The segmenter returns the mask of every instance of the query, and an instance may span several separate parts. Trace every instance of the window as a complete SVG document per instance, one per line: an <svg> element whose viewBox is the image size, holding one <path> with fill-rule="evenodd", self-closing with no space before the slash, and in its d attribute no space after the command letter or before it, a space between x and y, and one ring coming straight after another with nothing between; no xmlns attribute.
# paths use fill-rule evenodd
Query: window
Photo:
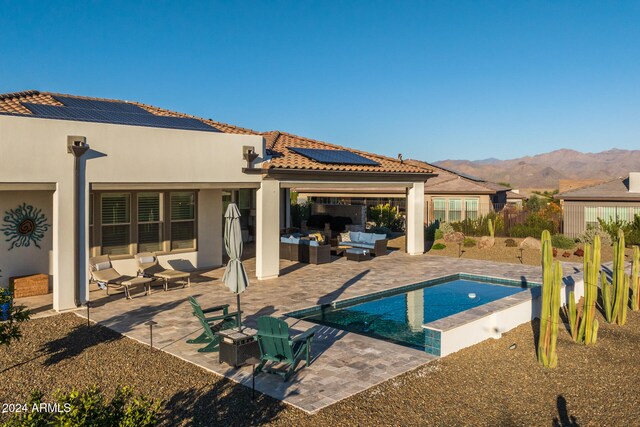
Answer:
<svg viewBox="0 0 640 427"><path fill-rule="evenodd" d="M598 223L598 219L597 221L598 216L597 207L585 207L585 212L584 216L585 220L585 228L588 228L590 226L596 226Z"/></svg>
<svg viewBox="0 0 640 427"><path fill-rule="evenodd" d="M466 217L464 218L474 220L478 218L478 199L465 199L465 213Z"/></svg>
<svg viewBox="0 0 640 427"><path fill-rule="evenodd" d="M161 193L157 192L145 192L137 194L138 230L138 252L154 252L163 250L162 227L162 212Z"/></svg>
<svg viewBox="0 0 640 427"><path fill-rule="evenodd" d="M102 247L102 254L115 255L130 254L130 193L103 193L101 200Z"/></svg>
<svg viewBox="0 0 640 427"><path fill-rule="evenodd" d="M434 213L434 220L437 220L441 222L446 221L446 203L445 199L433 199Z"/></svg>
<svg viewBox="0 0 640 427"><path fill-rule="evenodd" d="M195 192L173 192L170 193L171 245L171 250L180 249L195 249Z"/></svg>
<svg viewBox="0 0 640 427"><path fill-rule="evenodd" d="M462 217L461 213L462 209L462 203L461 199L449 199L449 203L448 222L457 222L461 221Z"/></svg>

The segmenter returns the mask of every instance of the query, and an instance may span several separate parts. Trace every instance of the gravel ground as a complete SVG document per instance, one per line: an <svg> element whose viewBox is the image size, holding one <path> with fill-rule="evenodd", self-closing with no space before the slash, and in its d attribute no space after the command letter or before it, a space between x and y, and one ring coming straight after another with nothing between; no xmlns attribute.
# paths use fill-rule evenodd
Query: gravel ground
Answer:
<svg viewBox="0 0 640 427"><path fill-rule="evenodd" d="M505 242L506 238L499 237L495 239L495 247L484 249L478 249L478 247L461 247L463 252L460 258L485 260L515 264L521 263L519 247L506 247ZM446 248L441 250L429 250L427 255L436 256L459 257L459 248L457 244L453 243L448 243L441 239L434 243L441 243L446 245ZM583 263L583 257L579 257L572 254L579 248L583 248L583 244L578 244L572 249L558 249L558 254L554 259L564 262ZM522 253L522 263L529 265L540 265L541 259L540 250L525 249ZM605 263L613 261L613 246L601 246L601 254L602 262ZM402 236L395 239L390 240L388 247L394 249L404 251L405 243L405 238ZM571 253L571 256L566 258L561 255L566 251ZM519 238L513 238L518 246L523 239ZM632 254L632 250L627 248L626 253L628 257ZM473 238L477 241L480 239L475 237Z"/></svg>
<svg viewBox="0 0 640 427"><path fill-rule="evenodd" d="M165 401L162 425L280 425L284 426L393 425L640 425L640 401L638 392L640 337L640 312L630 312L627 324L623 327L608 325L602 319L597 345L588 347L575 345L564 328L560 331L558 344L559 366L554 370L543 369L536 362L532 324L521 325L498 340L489 340L417 369L322 410L317 415L308 415L266 396L260 396L252 402L250 390L160 351L150 351L148 347L99 326L87 327L83 320L70 313L31 321L24 328L24 339L8 348L0 348L1 372L0 402L25 402L32 388L39 388L49 395L57 389L82 388L95 383L110 396L117 385L132 385L143 394ZM515 342L516 349L508 349Z"/></svg>

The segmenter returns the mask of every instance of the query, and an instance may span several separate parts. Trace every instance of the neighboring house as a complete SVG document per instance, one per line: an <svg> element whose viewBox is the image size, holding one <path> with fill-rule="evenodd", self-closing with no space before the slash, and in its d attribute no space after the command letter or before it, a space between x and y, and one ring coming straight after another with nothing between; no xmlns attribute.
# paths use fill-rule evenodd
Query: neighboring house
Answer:
<svg viewBox="0 0 640 427"><path fill-rule="evenodd" d="M490 212L501 210L508 203L507 194L511 189L505 186L443 168L435 166L425 162L413 160L406 161L411 164L433 170L438 176L429 180L425 188L426 217L428 222L436 220L450 222L456 222L468 219L475 219Z"/></svg>
<svg viewBox="0 0 640 427"><path fill-rule="evenodd" d="M53 283L53 305L56 310L70 309L86 302L88 294L88 257L107 253L122 274L136 274L134 254L143 251L154 251L163 265L181 269L221 266L223 254L223 214L225 205L233 201L240 205L245 238L256 240L256 276L262 280L279 275L279 230L288 225L289 189L302 184L311 188L325 188L327 184L357 188L368 188L372 186L403 188L407 199L407 252L418 255L424 251L423 208L424 184L433 174L429 170L386 157L277 132L264 133L133 102L27 91L0 95L0 232L0 268L5 286L9 277L37 273L49 273Z"/></svg>
<svg viewBox="0 0 640 427"><path fill-rule="evenodd" d="M615 220L632 221L634 216L640 213L640 172L631 172L627 178L618 178L607 182L575 189L557 194L555 198L561 200L563 207L564 234L570 237L577 237L584 232L589 225L596 225L599 218L605 221Z"/></svg>
<svg viewBox="0 0 640 427"><path fill-rule="evenodd" d="M421 161L413 160L404 160L403 164L412 165L437 174L437 176L429 179L425 185L425 195L424 199L425 213L425 223L429 223L437 219L441 221L456 222L468 219L474 219L494 211L499 211L509 204L521 206L525 197L510 191L510 188L478 178L465 175ZM400 188L383 188L372 185L369 189L357 189L345 187L329 186L323 189L311 189L301 186L294 189L304 198L310 198L316 202L329 203L362 204L370 206L387 203L398 206L404 210L404 190Z"/></svg>
<svg viewBox="0 0 640 427"><path fill-rule="evenodd" d="M506 201L507 205L510 205L518 207L522 207L524 202L527 200L527 197L519 193L519 190L511 190L506 192Z"/></svg>

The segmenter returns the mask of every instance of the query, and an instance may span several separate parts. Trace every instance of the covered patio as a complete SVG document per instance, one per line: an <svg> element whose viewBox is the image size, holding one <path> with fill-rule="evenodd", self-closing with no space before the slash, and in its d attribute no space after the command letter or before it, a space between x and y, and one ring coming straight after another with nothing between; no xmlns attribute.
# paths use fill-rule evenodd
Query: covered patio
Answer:
<svg viewBox="0 0 640 427"><path fill-rule="evenodd" d="M459 272L483 274L519 280L540 281L539 267L489 263L481 261L426 256L411 256L396 250L385 256L361 263L335 257L330 264L314 265L280 261L280 277L266 281L256 281L256 258L248 258L245 263L252 284L242 296L243 321L252 327L261 315L280 316L291 311L393 288ZM318 328L312 346L312 364L308 367L301 366L287 383L276 375L261 374L256 377L256 390L312 413L322 408L431 361L433 357L422 351L351 333L287 317L293 334L314 327ZM145 324L151 320L157 322L153 331L154 347L250 387L251 383L251 366L236 369L218 362L218 353L197 353L198 345L187 344L186 340L198 335L201 329L197 320L192 314L187 298L194 295L204 307L227 303L235 307L235 296L220 282L223 272L222 268L202 272L193 282L191 288L177 288L164 292L157 287L149 297L139 293L131 300L126 300L120 295L105 296L105 292L92 287L90 294L92 302L90 316L92 320L145 344L149 344L149 327ZM85 309L76 311L81 317L86 315Z"/></svg>

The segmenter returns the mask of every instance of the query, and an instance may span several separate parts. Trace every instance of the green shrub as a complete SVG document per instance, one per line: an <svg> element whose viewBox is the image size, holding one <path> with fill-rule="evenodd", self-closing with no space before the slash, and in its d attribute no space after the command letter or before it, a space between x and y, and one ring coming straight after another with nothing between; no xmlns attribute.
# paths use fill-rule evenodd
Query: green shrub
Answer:
<svg viewBox="0 0 640 427"><path fill-rule="evenodd" d="M557 234L551 236L552 247L562 249L571 249L575 247L575 243L574 239L572 239L561 234Z"/></svg>
<svg viewBox="0 0 640 427"><path fill-rule="evenodd" d="M13 298L11 290L0 288L0 304L10 303L8 313L4 313L9 317L6 321L0 322L0 345L4 345L9 346L11 342L19 340L22 336L20 328L20 324L30 319L30 311L23 305L17 305L13 304Z"/></svg>
<svg viewBox="0 0 640 427"><path fill-rule="evenodd" d="M628 222L620 220L610 220L606 222L599 218L598 219L598 225L602 231L608 234L612 242L616 242L618 238L618 230L622 230L625 236L625 243L627 246L640 245L640 214L636 214L632 222Z"/></svg>
<svg viewBox="0 0 640 427"><path fill-rule="evenodd" d="M499 234L503 232L504 228L504 220L501 216L494 212L492 212L484 216L481 216L476 219L466 219L459 222L451 223L451 224L455 231L459 231L466 235L477 236L486 236L490 235L488 224L490 219L493 223L494 227L494 234Z"/></svg>
<svg viewBox="0 0 640 427"><path fill-rule="evenodd" d="M425 226L425 241L435 241L437 237L437 232L439 231L439 227L440 223L437 220L427 226Z"/></svg>
<svg viewBox="0 0 640 427"><path fill-rule="evenodd" d="M433 251L434 250L441 250L446 248L446 245L445 245L441 243L438 243L432 246Z"/></svg>
<svg viewBox="0 0 640 427"><path fill-rule="evenodd" d="M472 238L468 237L465 237L464 239L463 246L466 247L474 247L476 244L476 240Z"/></svg>
<svg viewBox="0 0 640 427"><path fill-rule="evenodd" d="M367 220L374 223L375 227L386 227L393 231L402 231L404 227L404 220L397 207L393 207L388 204L380 204L380 205L369 207L367 211Z"/></svg>
<svg viewBox="0 0 640 427"><path fill-rule="evenodd" d="M95 386L83 392L73 390L68 393L58 392L54 395L56 403L58 403L58 411L31 411L35 404L37 408L43 401L44 394L39 391L33 391L27 405L29 411L14 414L5 425L10 427L25 426L77 426L106 427L110 426L143 427L155 426L158 422L158 417L161 407L160 401L150 400L143 396L135 396L132 388L128 387L118 388L112 400L107 402L102 394Z"/></svg>
<svg viewBox="0 0 640 427"><path fill-rule="evenodd" d="M553 221L550 220L539 214L530 214L526 219L524 223L512 226L509 230L509 236L512 237L521 237L519 238L532 237L539 238L543 231L547 230L553 234L555 227Z"/></svg>
<svg viewBox="0 0 640 427"><path fill-rule="evenodd" d="M437 229L436 231L435 229L435 238L436 240L443 239L444 235L444 234L441 229Z"/></svg>
<svg viewBox="0 0 640 427"><path fill-rule="evenodd" d="M293 227L300 228L302 227L302 220L308 220L310 216L311 208L311 202L306 202L304 203L291 203L291 224Z"/></svg>

